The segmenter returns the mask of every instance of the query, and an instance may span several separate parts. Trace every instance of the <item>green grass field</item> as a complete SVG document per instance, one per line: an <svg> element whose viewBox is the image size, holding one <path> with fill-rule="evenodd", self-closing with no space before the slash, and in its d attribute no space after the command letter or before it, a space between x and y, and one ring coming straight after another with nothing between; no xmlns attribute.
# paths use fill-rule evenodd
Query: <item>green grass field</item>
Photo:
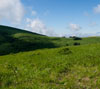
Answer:
<svg viewBox="0 0 100 89"><path fill-rule="evenodd" d="M1 25L0 30L1 35L0 44L0 50L1 54L0 59L0 89L100 89L100 37L96 37L82 38L82 40L73 40L73 38L67 38L49 37L33 33L28 32L21 30L15 30L12 27L13 31L11 30L11 32L8 30L5 32L8 34L2 33L6 36L2 35L1 27L4 28ZM80 45L75 46L74 43L80 43ZM18 47L12 47L12 45L18 45ZM10 44L10 46L9 47L3 44ZM18 44L18 42L23 42L23 44ZM14 39L11 44L11 39ZM7 28L11 29L9 27L5 27L7 30ZM9 49L11 46L13 50ZM9 40L6 38L10 37ZM29 45L25 45L24 43L28 44ZM6 55L3 54L4 51ZM34 44L38 44L38 46L36 45ZM5 47L4 49L2 48ZM26 49L24 48L27 47Z"/></svg>

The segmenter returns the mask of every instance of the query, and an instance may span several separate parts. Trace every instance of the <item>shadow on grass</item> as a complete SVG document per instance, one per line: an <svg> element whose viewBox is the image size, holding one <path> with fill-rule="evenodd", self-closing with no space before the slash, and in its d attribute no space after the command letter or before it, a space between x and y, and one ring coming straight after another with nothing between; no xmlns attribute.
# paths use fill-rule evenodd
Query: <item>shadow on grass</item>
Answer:
<svg viewBox="0 0 100 89"><path fill-rule="evenodd" d="M41 39L40 37L40 40L34 40L33 42L29 42L21 40L8 37L7 40L8 38L8 42L5 42L0 45L0 55L4 55L12 53L24 52L25 51L30 51L38 49L51 48L55 48L56 47L53 43L48 40L50 39L44 38Z"/></svg>

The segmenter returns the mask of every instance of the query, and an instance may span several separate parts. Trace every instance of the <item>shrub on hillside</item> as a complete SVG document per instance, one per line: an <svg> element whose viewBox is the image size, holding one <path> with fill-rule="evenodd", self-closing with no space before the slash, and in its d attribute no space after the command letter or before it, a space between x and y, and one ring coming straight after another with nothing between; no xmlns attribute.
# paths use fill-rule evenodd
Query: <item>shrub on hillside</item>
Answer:
<svg viewBox="0 0 100 89"><path fill-rule="evenodd" d="M72 45L76 45L74 46L80 45L80 43L76 42Z"/></svg>
<svg viewBox="0 0 100 89"><path fill-rule="evenodd" d="M68 48L63 48L65 49L61 49L59 52L59 53L64 55L71 54L73 52Z"/></svg>
<svg viewBox="0 0 100 89"><path fill-rule="evenodd" d="M74 37L73 40L82 40L82 38L78 37Z"/></svg>
<svg viewBox="0 0 100 89"><path fill-rule="evenodd" d="M69 37L74 39L72 40L82 40L82 38L74 36L71 36Z"/></svg>
<svg viewBox="0 0 100 89"><path fill-rule="evenodd" d="M66 46L69 46L69 44L66 44Z"/></svg>

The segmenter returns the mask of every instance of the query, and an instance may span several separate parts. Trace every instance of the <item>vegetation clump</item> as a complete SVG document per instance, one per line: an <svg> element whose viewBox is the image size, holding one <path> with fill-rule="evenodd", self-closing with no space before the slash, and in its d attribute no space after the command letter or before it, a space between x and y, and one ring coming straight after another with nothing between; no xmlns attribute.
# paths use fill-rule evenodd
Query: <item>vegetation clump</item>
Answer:
<svg viewBox="0 0 100 89"><path fill-rule="evenodd" d="M82 40L82 38L75 36L71 36L69 37L74 39L72 40Z"/></svg>
<svg viewBox="0 0 100 89"><path fill-rule="evenodd" d="M76 46L80 45L80 43L76 42L72 45Z"/></svg>
<svg viewBox="0 0 100 89"><path fill-rule="evenodd" d="M73 52L68 48L64 48L60 50L59 53L65 55L71 54Z"/></svg>
<svg viewBox="0 0 100 89"><path fill-rule="evenodd" d="M74 37L73 40L82 40L82 38L78 37Z"/></svg>

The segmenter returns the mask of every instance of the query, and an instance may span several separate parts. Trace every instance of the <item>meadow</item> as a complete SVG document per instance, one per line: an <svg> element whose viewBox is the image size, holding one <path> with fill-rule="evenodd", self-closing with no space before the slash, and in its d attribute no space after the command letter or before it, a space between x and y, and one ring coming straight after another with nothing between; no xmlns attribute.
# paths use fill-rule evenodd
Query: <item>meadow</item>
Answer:
<svg viewBox="0 0 100 89"><path fill-rule="evenodd" d="M57 37L49 37L41 35L20 30L16 29L15 31L13 27L13 32L10 27L8 31L8 28L9 27L5 27L7 29L7 34L4 33L1 29L5 29L1 26L0 31L1 33L2 31L5 35L0 35L2 38L0 42L0 50L1 54L0 59L0 89L100 89L100 37L94 37L82 38L81 40L77 40L73 38ZM10 46L9 47L3 44L10 44ZM10 40L6 39L10 36ZM14 40L11 42L12 37ZM17 42L23 42L21 43L17 44L19 43ZM16 45L18 46L16 48L15 44ZM8 48L13 47L10 49ZM27 45L24 44L27 43Z"/></svg>

